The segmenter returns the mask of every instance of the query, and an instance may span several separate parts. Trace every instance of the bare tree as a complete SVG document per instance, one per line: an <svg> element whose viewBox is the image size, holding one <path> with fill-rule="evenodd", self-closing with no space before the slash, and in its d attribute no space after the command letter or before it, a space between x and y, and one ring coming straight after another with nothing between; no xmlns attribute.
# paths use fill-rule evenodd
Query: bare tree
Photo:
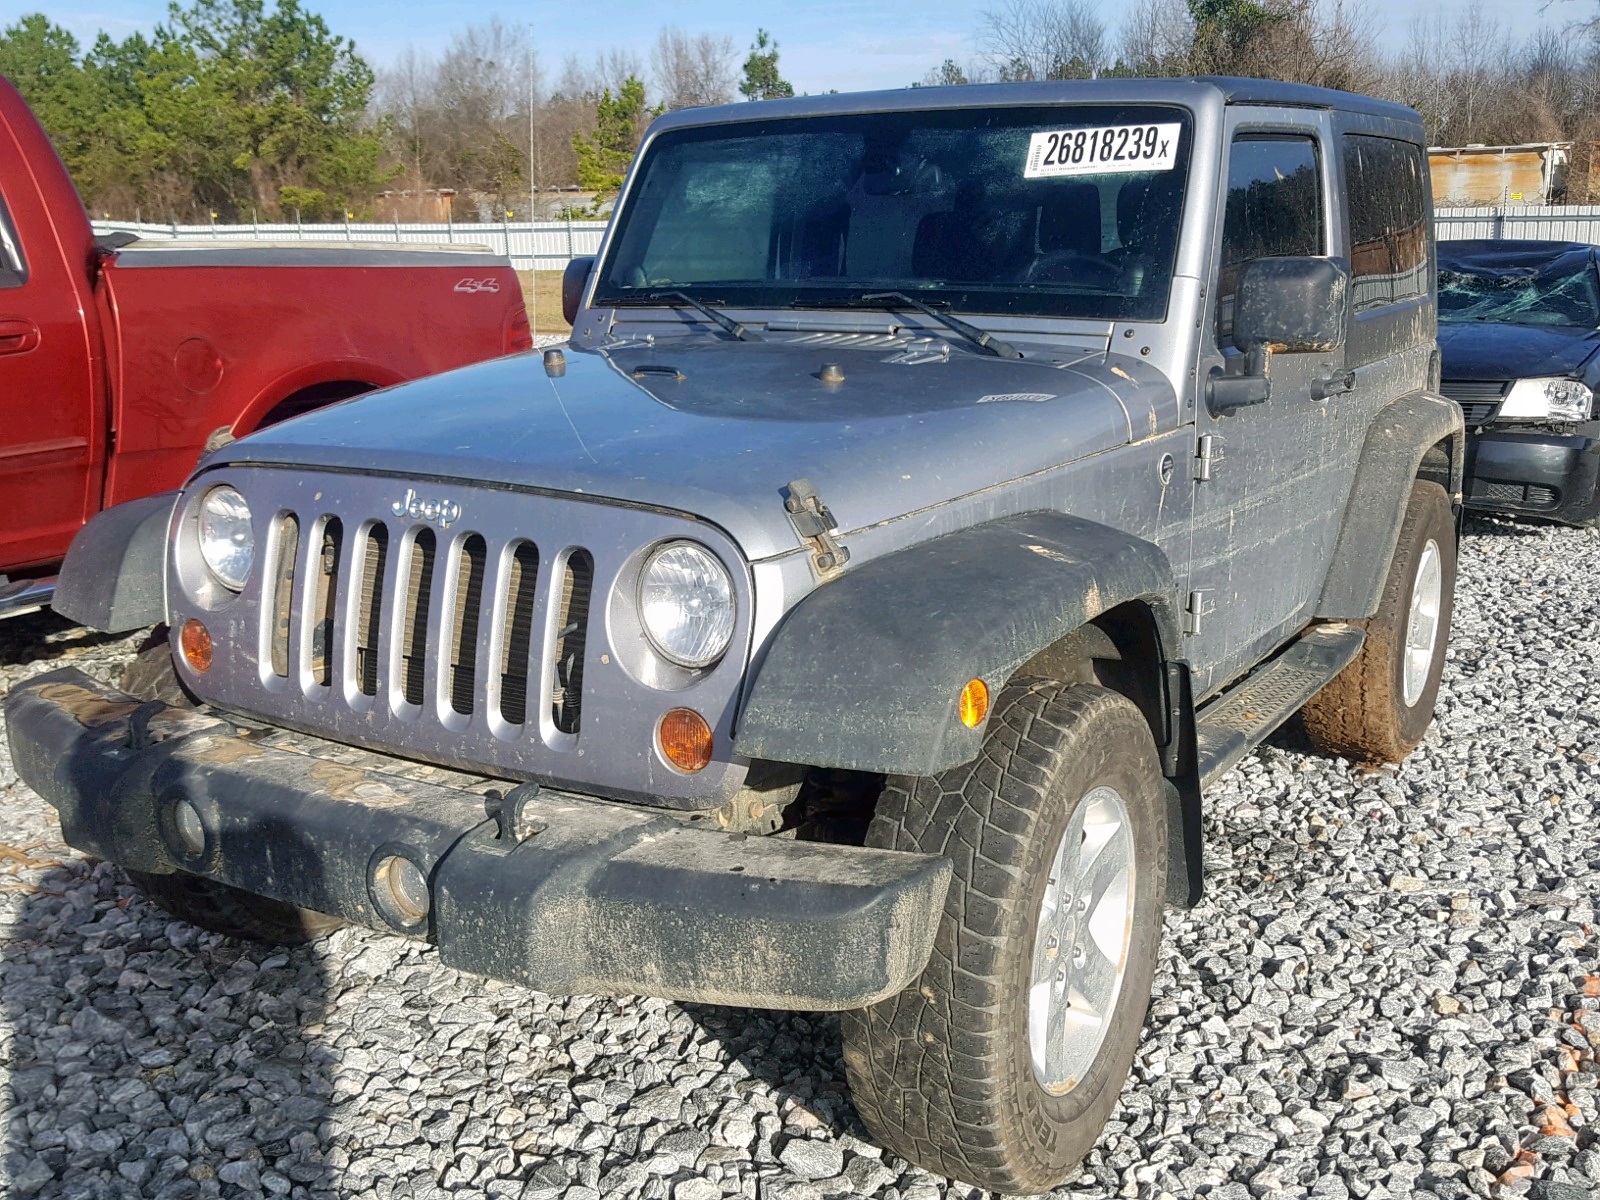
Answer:
<svg viewBox="0 0 1600 1200"><path fill-rule="evenodd" d="M410 48L379 77L376 106L390 120L392 150L403 166L402 189L412 193L411 199L391 198L391 209L421 215L432 204L422 196L431 189L452 189L458 194L457 219L496 218L507 210L525 212L536 165L544 163L546 139L541 129L540 144L530 164L530 129L540 126L542 80L528 30L497 18L456 31L436 59Z"/></svg>
<svg viewBox="0 0 1600 1200"><path fill-rule="evenodd" d="M1106 27L1095 11L1092 0L1002 0L996 7L983 11L978 42L988 63L1004 81L1093 78L1108 65L1108 43Z"/></svg>
<svg viewBox="0 0 1600 1200"><path fill-rule="evenodd" d="M1158 77L1186 74L1190 69L1190 52L1195 36L1195 24L1187 4L1182 0L1139 0L1125 16L1118 38L1118 64L1126 74Z"/></svg>
<svg viewBox="0 0 1600 1200"><path fill-rule="evenodd" d="M432 112L431 94L435 64L418 54L414 47L409 47L391 67L379 74L375 92L375 104L379 111L388 114L404 167L402 186L419 192L425 187L428 174L423 165L424 127Z"/></svg>
<svg viewBox="0 0 1600 1200"><path fill-rule="evenodd" d="M1470 135L1481 121L1484 106L1494 88L1507 38L1498 23L1485 14L1481 0L1471 0L1456 21L1448 45L1453 67L1449 81L1462 106L1461 118L1465 131Z"/></svg>
<svg viewBox="0 0 1600 1200"><path fill-rule="evenodd" d="M945 58L939 66L929 70L914 86L925 87L950 86L994 82L997 77L987 63L979 61L961 62L952 58Z"/></svg>
<svg viewBox="0 0 1600 1200"><path fill-rule="evenodd" d="M675 26L667 26L660 31L651 55L652 79L658 100L670 109L729 103L735 96L738 54L733 39L704 33L690 36Z"/></svg>

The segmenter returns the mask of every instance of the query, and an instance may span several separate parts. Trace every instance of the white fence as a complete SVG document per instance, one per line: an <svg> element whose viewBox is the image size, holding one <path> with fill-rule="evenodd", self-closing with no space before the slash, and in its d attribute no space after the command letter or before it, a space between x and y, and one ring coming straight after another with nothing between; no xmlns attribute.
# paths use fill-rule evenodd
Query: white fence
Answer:
<svg viewBox="0 0 1600 1200"><path fill-rule="evenodd" d="M1515 205L1500 207L1471 207L1438 209L1435 213L1436 236L1441 240L1496 238L1569 241L1600 243L1600 205L1547 206Z"/></svg>
<svg viewBox="0 0 1600 1200"><path fill-rule="evenodd" d="M296 239L427 244L445 243L478 244L508 255L517 270L560 270L574 257L597 253L607 222L600 221L509 222L496 224L395 223L185 225L103 221L93 222L98 233L126 230L147 238ZM1435 213L1435 229L1439 239L1516 238L1600 243L1600 206L1520 206L1437 209Z"/></svg>
<svg viewBox="0 0 1600 1200"><path fill-rule="evenodd" d="M128 231L145 238L176 238L268 240L285 238L324 241L391 242L401 244L471 244L488 246L494 252L507 254L517 270L560 270L574 257L596 253L607 222L601 221L516 222L471 224L425 223L390 223L186 225L112 221L93 221L96 233Z"/></svg>

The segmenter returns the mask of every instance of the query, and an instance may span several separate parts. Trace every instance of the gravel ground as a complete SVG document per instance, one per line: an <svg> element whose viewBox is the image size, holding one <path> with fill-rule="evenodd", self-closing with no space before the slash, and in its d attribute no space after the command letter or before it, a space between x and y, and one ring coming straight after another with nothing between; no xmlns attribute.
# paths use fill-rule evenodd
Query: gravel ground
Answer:
<svg viewBox="0 0 1600 1200"><path fill-rule="evenodd" d="M1404 767L1371 774L1307 753L1291 730L1247 760L1208 799L1209 900L1170 919L1146 1037L1121 1108L1067 1196L1263 1197L1526 1196L1573 1200L1600 1192L1600 983L1592 902L1600 872L1600 626L1592 567L1600 539L1581 531L1484 521L1471 526L1463 551L1453 647L1434 731ZM847 1097L835 1019L630 1000L548 997L445 970L426 946L353 929L294 953L232 943L165 918L106 864L92 865L62 846L52 813L17 780L0 746L0 933L1 1189L14 1196L481 1196L712 1200L727 1193L798 1200L852 1194L907 1200L976 1194L883 1154L869 1143ZM0 622L0 689L67 661L110 679L135 643L86 633L45 615Z"/></svg>

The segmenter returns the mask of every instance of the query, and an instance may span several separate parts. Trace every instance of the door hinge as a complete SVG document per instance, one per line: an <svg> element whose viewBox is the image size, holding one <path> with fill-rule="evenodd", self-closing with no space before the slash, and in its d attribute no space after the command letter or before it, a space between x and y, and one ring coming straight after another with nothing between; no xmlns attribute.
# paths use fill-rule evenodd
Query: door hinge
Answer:
<svg viewBox="0 0 1600 1200"><path fill-rule="evenodd" d="M1214 589L1197 589L1190 592L1184 614L1183 628L1185 634L1198 635L1202 628L1202 618L1215 612L1214 606L1207 598Z"/></svg>
<svg viewBox="0 0 1600 1200"><path fill-rule="evenodd" d="M837 522L828 507L824 504L812 483L806 479L796 479L786 486L784 500L785 509L797 534L812 550L811 564L819 579L825 579L843 568L850 558L849 549L837 540Z"/></svg>
<svg viewBox="0 0 1600 1200"><path fill-rule="evenodd" d="M1212 477L1213 465L1222 458L1217 448L1217 437L1211 434L1203 434L1198 437L1196 454L1193 463L1193 478L1197 481L1209 481Z"/></svg>

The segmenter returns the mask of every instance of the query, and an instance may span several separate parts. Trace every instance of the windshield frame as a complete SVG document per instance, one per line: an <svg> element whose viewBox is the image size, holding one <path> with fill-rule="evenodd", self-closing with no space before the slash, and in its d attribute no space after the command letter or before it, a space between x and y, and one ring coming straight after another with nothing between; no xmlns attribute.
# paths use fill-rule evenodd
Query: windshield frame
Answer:
<svg viewBox="0 0 1600 1200"><path fill-rule="evenodd" d="M817 112L671 126L649 136L626 183L593 276L588 304L595 308L670 307L670 302L649 300L650 293L682 291L709 305L749 311L826 310L818 301L838 296L857 300L873 292L902 291L945 312L1053 320L1165 322L1170 309L1182 257L1182 242L1191 204L1199 113L1179 99L1096 99L925 107L884 110ZM1031 131L1124 124L1178 123L1181 128L1172 171L1177 172L1178 201L1170 216L1170 260L1163 264L1157 304L1150 295L1134 296L1059 284L1034 287L1008 279L986 284L959 281L942 287L903 277L831 277L803 280L649 282L639 285L617 284L612 278L629 238L630 229L642 206L638 195L659 156L684 143L750 138L810 126L826 132L885 118L902 120L909 129L1012 126ZM1093 182L1119 173L1068 177L1061 182ZM1029 180L1044 190L1049 180ZM1144 173L1126 172L1124 179Z"/></svg>

